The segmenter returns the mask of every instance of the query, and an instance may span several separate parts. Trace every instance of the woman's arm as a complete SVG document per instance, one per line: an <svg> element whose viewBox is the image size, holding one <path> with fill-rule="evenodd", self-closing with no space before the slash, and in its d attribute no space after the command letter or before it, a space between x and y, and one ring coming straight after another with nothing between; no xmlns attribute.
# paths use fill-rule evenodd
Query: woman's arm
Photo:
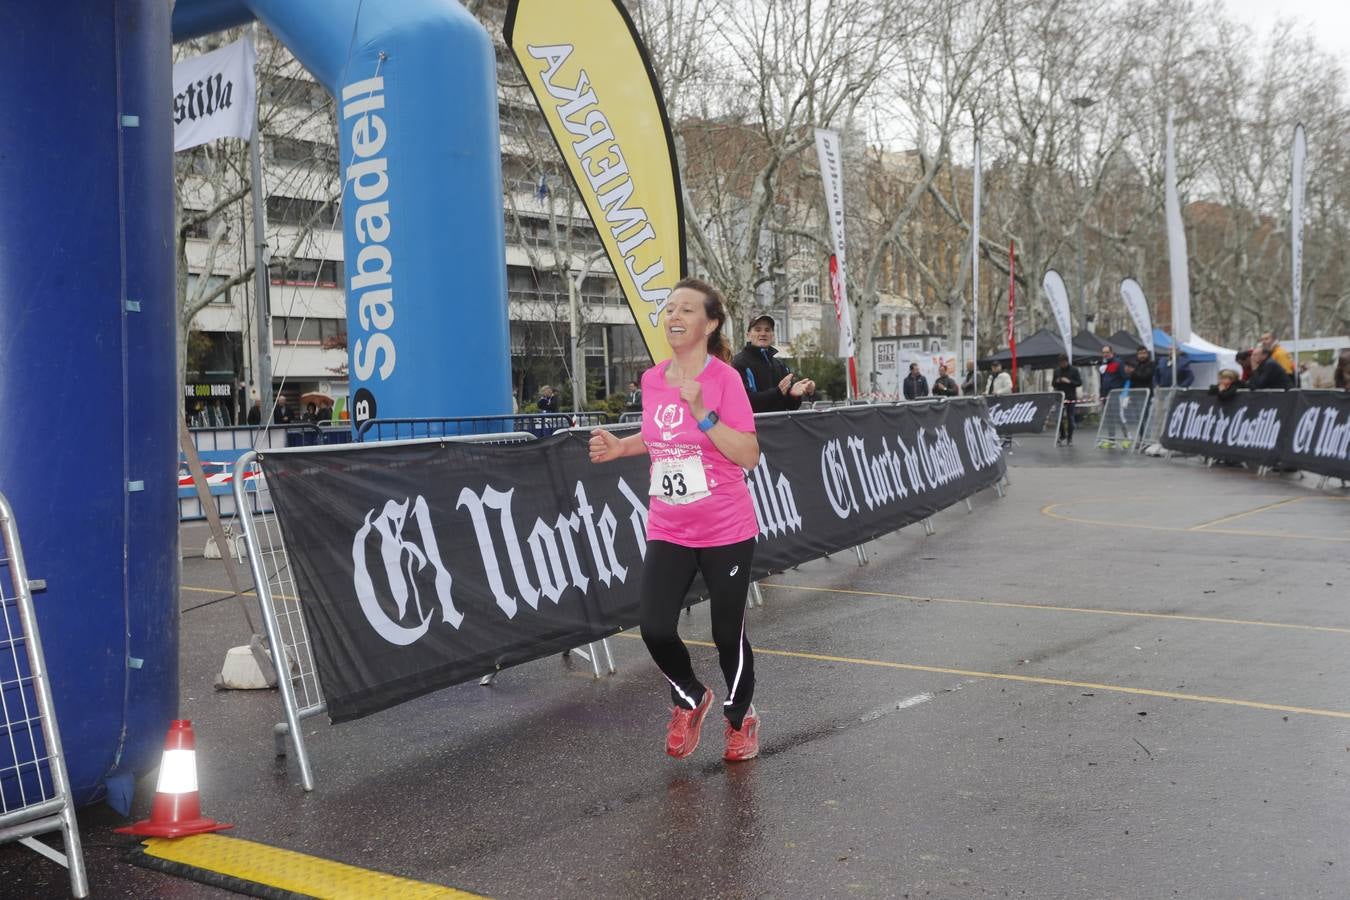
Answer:
<svg viewBox="0 0 1350 900"><path fill-rule="evenodd" d="M760 454L757 436L754 432L741 432L720 421L706 433L714 445L724 456L744 469L753 469L758 465Z"/></svg>
<svg viewBox="0 0 1350 900"><path fill-rule="evenodd" d="M592 431L589 443L590 460L594 463L601 463L628 456L638 456L646 454L648 450L639 432L621 439L608 430L597 428Z"/></svg>

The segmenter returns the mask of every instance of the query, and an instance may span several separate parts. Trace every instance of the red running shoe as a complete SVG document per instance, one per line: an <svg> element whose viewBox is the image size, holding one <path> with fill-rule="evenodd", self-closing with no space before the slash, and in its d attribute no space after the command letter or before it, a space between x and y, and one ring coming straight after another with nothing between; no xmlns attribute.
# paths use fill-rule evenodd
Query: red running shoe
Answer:
<svg viewBox="0 0 1350 900"><path fill-rule="evenodd" d="M759 719L752 705L743 719L741 730L734 729L728 720L725 726L726 747L723 758L729 762L746 761L759 755Z"/></svg>
<svg viewBox="0 0 1350 900"><path fill-rule="evenodd" d="M703 721L713 701L713 693L705 688L705 694L697 707L692 710L679 706L674 707L668 729L666 749L667 754L675 758L685 758L694 752L698 745Z"/></svg>

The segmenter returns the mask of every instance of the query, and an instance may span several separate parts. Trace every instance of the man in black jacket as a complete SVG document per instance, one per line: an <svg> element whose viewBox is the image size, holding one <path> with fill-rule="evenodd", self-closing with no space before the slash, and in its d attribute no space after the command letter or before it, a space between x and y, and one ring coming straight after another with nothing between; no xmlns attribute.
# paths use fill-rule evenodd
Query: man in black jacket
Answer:
<svg viewBox="0 0 1350 900"><path fill-rule="evenodd" d="M1156 366L1147 348L1139 345L1136 352L1136 359L1135 370L1131 388L1142 388L1150 391L1155 381Z"/></svg>
<svg viewBox="0 0 1350 900"><path fill-rule="evenodd" d="M950 397L960 395L960 390L954 379L950 376L947 364L940 364L939 373L933 384L932 391L933 396Z"/></svg>
<svg viewBox="0 0 1350 900"><path fill-rule="evenodd" d="M922 374L917 363L910 363L909 372L903 383L903 395L906 400L917 400L927 397L929 393L929 388L927 380Z"/></svg>
<svg viewBox="0 0 1350 900"><path fill-rule="evenodd" d="M1076 368L1072 366L1066 353L1058 356L1058 364L1052 377L1052 389L1061 392L1064 396L1064 407L1060 422L1060 428L1057 442L1071 447L1075 425L1074 416L1079 387L1082 383L1081 375Z"/></svg>
<svg viewBox="0 0 1350 900"><path fill-rule="evenodd" d="M1251 353L1252 373L1247 386L1254 390L1276 389L1287 390L1295 386L1291 375L1277 362L1273 359L1270 351L1259 345Z"/></svg>
<svg viewBox="0 0 1350 900"><path fill-rule="evenodd" d="M796 410L801 406L803 396L815 392L815 383L808 378L795 381L785 364L776 358L777 350L773 346L776 323L770 315L762 314L751 320L747 333L747 345L732 359L732 364L741 374L753 411L757 413Z"/></svg>

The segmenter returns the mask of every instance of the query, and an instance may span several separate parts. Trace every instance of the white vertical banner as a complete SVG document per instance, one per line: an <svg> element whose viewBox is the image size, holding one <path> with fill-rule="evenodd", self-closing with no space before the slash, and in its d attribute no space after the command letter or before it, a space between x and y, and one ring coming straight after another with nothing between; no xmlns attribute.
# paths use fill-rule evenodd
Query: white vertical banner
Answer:
<svg viewBox="0 0 1350 900"><path fill-rule="evenodd" d="M255 115L255 75L256 53L252 43L247 36L231 44L200 56L181 60L173 66L173 97L174 151L178 152L219 138L232 137L248 140L252 132Z"/></svg>
<svg viewBox="0 0 1350 900"><path fill-rule="evenodd" d="M971 359L978 359L978 314L979 290L980 226L982 180L981 146L977 137L974 144L971 241L972 287L972 348ZM961 351L960 373L958 377L964 378L966 360L964 351L965 345L963 330L959 322L955 330Z"/></svg>
<svg viewBox="0 0 1350 900"><path fill-rule="evenodd" d="M1172 322L1172 336L1175 343L1189 340L1192 332L1190 303L1187 246L1178 192L1175 153L1175 132L1172 112L1169 107L1166 126L1165 201L1169 256Z"/></svg>
<svg viewBox="0 0 1350 900"><path fill-rule="evenodd" d="M1071 363L1074 357L1072 341L1072 330L1068 294L1063 279L1056 270L1048 270L1043 277L1043 288L1060 332L1066 353Z"/></svg>
<svg viewBox="0 0 1350 900"><path fill-rule="evenodd" d="M842 163L839 135L832 130L815 129L816 145L824 188L832 242L838 270L831 270L831 284L839 327L839 357L852 358L856 352L852 318L847 296Z"/></svg>
<svg viewBox="0 0 1350 900"><path fill-rule="evenodd" d="M1127 277L1120 284L1121 297L1128 312L1142 341L1152 355L1155 350L1151 319L1146 298L1142 288L1136 280Z"/></svg>
<svg viewBox="0 0 1350 900"><path fill-rule="evenodd" d="M1304 126L1300 123L1295 126L1292 155L1291 228L1292 329L1293 345L1298 348L1301 331L1301 299L1303 212L1305 193L1305 167L1307 151L1306 136Z"/></svg>

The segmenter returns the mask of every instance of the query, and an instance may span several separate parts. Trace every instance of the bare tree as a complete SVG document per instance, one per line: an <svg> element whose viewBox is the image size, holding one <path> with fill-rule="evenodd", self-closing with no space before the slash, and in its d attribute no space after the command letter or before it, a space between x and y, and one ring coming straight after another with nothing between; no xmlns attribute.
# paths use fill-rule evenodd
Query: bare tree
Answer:
<svg viewBox="0 0 1350 900"><path fill-rule="evenodd" d="M710 0L696 9L705 15L686 18L687 26L647 34L653 43L667 36L704 35L710 44L703 48L663 48L655 51L666 67L658 71L664 94L677 98L685 115L674 123L684 176L686 223L695 262L724 292L734 319L744 317L760 286L774 281L772 234L801 224L807 210L784 190L785 171L801 165L800 156L814 145L814 128L848 120L898 49L888 38L896 0L838 0L828 3L817 0ZM690 86L698 85L696 115ZM698 65L682 65L690 55L699 58Z"/></svg>

